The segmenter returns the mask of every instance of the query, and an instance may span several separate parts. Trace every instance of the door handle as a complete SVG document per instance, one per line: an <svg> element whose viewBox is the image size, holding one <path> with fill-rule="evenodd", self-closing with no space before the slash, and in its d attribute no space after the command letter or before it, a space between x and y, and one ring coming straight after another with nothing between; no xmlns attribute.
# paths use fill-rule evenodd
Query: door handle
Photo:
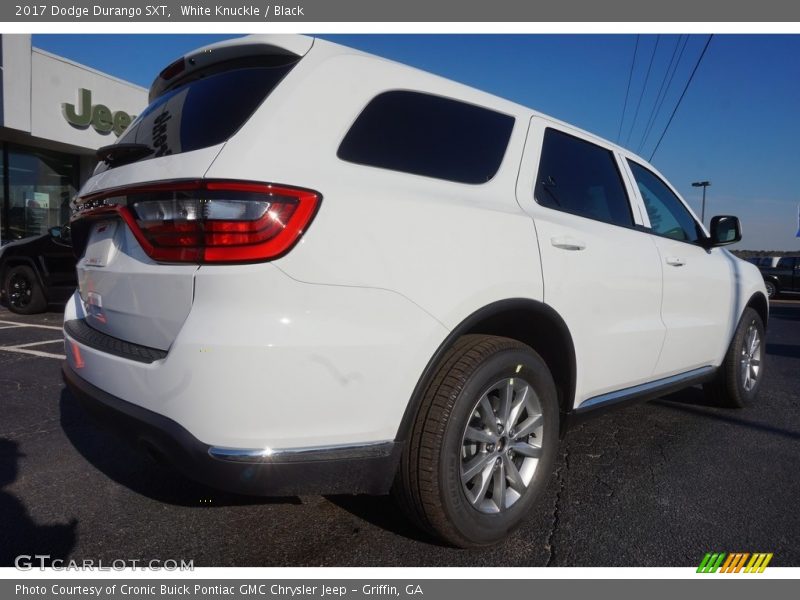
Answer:
<svg viewBox="0 0 800 600"><path fill-rule="evenodd" d="M554 247L565 250L576 251L583 251L586 247L585 242L566 236L562 237L551 237L551 243Z"/></svg>
<svg viewBox="0 0 800 600"><path fill-rule="evenodd" d="M683 266L685 265L685 261L683 259L676 257L667 257L665 262L669 265L678 267Z"/></svg>

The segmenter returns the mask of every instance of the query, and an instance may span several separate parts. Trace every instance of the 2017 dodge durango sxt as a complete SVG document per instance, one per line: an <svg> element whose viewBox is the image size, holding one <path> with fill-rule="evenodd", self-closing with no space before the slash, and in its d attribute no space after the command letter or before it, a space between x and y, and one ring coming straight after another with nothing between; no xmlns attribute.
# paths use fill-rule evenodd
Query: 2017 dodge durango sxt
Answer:
<svg viewBox="0 0 800 600"><path fill-rule="evenodd" d="M250 494L343 493L396 494L411 518L454 546L478 546L497 542L520 523L550 477L562 426L568 416L701 383L721 403L738 407L753 400L763 379L764 329L769 310L759 270L720 248L742 237L736 217L715 217L707 231L672 186L647 162L623 148L519 105L411 68L310 37L251 36L201 48L166 67L150 88L150 104L116 143L98 151L102 161L76 198L72 231L80 286L65 311L66 382L89 409L199 481Z"/></svg>

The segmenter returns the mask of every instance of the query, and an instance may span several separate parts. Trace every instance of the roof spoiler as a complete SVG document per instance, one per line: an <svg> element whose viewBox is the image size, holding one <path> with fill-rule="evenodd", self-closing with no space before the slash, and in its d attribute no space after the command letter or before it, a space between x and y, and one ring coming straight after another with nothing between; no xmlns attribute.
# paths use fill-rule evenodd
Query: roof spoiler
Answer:
<svg viewBox="0 0 800 600"><path fill-rule="evenodd" d="M149 103L169 90L185 82L213 71L224 70L226 64L236 65L248 59L271 57L275 60L291 61L300 59L310 50L314 42L314 37L296 35L254 35L234 39L206 46L182 57L168 65L155 79L149 89Z"/></svg>

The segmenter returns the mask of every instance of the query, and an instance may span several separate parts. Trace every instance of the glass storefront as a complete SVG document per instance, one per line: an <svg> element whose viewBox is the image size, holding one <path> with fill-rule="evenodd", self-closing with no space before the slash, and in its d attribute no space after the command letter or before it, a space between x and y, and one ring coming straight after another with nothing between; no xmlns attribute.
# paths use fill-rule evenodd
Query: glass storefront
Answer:
<svg viewBox="0 0 800 600"><path fill-rule="evenodd" d="M3 147L1 167L3 176L2 213L2 241L5 242L45 233L49 228L66 223L69 217L69 202L77 191L79 175L79 157L71 155L6 143Z"/></svg>
<svg viewBox="0 0 800 600"><path fill-rule="evenodd" d="M5 165L6 151L5 144L0 144L0 245L4 244L7 240L5 228L5 225L8 219L8 213L6 201L6 174Z"/></svg>

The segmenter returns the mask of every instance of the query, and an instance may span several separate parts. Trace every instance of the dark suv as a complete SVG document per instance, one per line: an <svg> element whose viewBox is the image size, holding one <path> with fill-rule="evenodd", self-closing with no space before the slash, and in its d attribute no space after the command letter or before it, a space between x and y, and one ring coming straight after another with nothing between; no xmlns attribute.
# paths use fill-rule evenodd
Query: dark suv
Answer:
<svg viewBox="0 0 800 600"><path fill-rule="evenodd" d="M783 257L771 257L761 258L753 261L762 273L769 297L774 298L779 294L786 292L800 293L800 256L785 256Z"/></svg>
<svg viewBox="0 0 800 600"><path fill-rule="evenodd" d="M48 304L64 304L77 286L75 266L76 260L72 251L68 227L53 227L46 234L26 238L8 243L0 248L0 299L13 312L20 314L30 314L46 311Z"/></svg>

